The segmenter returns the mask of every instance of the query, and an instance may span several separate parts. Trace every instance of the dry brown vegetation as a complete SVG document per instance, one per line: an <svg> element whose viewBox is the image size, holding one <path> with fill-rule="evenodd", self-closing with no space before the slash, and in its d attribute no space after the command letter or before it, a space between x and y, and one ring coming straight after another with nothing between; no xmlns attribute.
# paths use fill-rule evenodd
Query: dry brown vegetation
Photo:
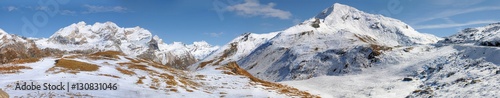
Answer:
<svg viewBox="0 0 500 98"><path fill-rule="evenodd" d="M126 57L126 59L130 60L132 63L140 63L142 61L134 59Z"/></svg>
<svg viewBox="0 0 500 98"><path fill-rule="evenodd" d="M376 39L373 38L369 36L365 35L361 35L355 34L354 36L356 37L363 42L368 43L370 47L373 51L373 55L376 56L378 56L383 53L381 52L384 51L392 50L392 47L390 47L379 45L377 44Z"/></svg>
<svg viewBox="0 0 500 98"><path fill-rule="evenodd" d="M354 36L356 37L363 42L367 43L374 44L376 43L376 39L373 38L369 36L365 35L361 35L355 34Z"/></svg>
<svg viewBox="0 0 500 98"><path fill-rule="evenodd" d="M66 72L75 74L80 72L81 71L97 71L99 68L99 66L94 64L91 64L74 60L64 59L58 59L60 60L56 60L56 63L54 67L53 67L46 71L48 72L52 72L57 73L62 72ZM59 71L55 71L58 70L59 68Z"/></svg>
<svg viewBox="0 0 500 98"><path fill-rule="evenodd" d="M116 67L116 71L117 70L123 74L130 75L135 75L136 73L132 71L125 69L121 69L123 68Z"/></svg>
<svg viewBox="0 0 500 98"><path fill-rule="evenodd" d="M32 69L31 67L16 65L8 65L6 66L0 66L0 74L8 74L19 73L21 69Z"/></svg>
<svg viewBox="0 0 500 98"><path fill-rule="evenodd" d="M211 63L215 60L211 60L209 61L201 62L199 66L198 67L198 68L202 68L206 66L206 65Z"/></svg>
<svg viewBox="0 0 500 98"><path fill-rule="evenodd" d="M390 47L373 44L370 44L370 48L374 50L373 51L374 56L379 56L382 52L383 51L393 50L392 49L391 47Z"/></svg>
<svg viewBox="0 0 500 98"><path fill-rule="evenodd" d="M24 59L16 59L10 63L14 64L20 64L31 63L36 62L40 60L40 58L28 58Z"/></svg>
<svg viewBox="0 0 500 98"><path fill-rule="evenodd" d="M252 75L245 70L239 67L239 65L235 62L231 62L224 66L230 70L225 71L226 74L239 75L245 76L249 78L250 80L263 86L268 87L267 89L271 90L275 90L279 92L278 93L284 94L290 96L296 96L310 98L317 98L320 96L310 94L310 93L303 91L298 90L298 89L281 84L265 81L257 78Z"/></svg>
<svg viewBox="0 0 500 98"><path fill-rule="evenodd" d="M99 67L98 65L91 64L84 62L82 62L74 60L62 59L58 59L60 60L56 60L56 62L55 67L59 67L66 68L70 70L85 71L96 71L100 68Z"/></svg>
<svg viewBox="0 0 500 98"><path fill-rule="evenodd" d="M148 66L145 65L133 64L128 64L127 67L128 65L128 69L137 69L145 71L153 71L147 68Z"/></svg>
<svg viewBox="0 0 500 98"><path fill-rule="evenodd" d="M187 73L181 70L173 68L169 66L163 65L156 62L151 61L147 60L139 59L125 58L131 61L129 62L118 63L121 67L122 68L117 68L117 70L122 70L120 69L133 71L134 70L140 70L145 71L149 73L149 76L147 76L151 79L151 83L147 84L151 89L160 90L164 90L168 92L177 92L176 86L179 87L183 88L187 91L194 91L190 89L195 89L200 86L200 84L191 80L187 75ZM144 82L146 78L146 76L142 76L137 80L136 84L144 84ZM170 73L159 72L151 69L156 68ZM159 86L163 83L168 85L165 87L161 87ZM125 71L121 73L128 73Z"/></svg>
<svg viewBox="0 0 500 98"><path fill-rule="evenodd" d="M90 54L90 58L95 59L119 59L118 55L123 55L123 53L118 51L105 51L103 52L97 52L93 54Z"/></svg>
<svg viewBox="0 0 500 98"><path fill-rule="evenodd" d="M107 74L99 74L97 75L110 77L117 78L121 78L119 76Z"/></svg>
<svg viewBox="0 0 500 98"><path fill-rule="evenodd" d="M137 80L136 84L143 84L143 81L142 80L147 78L143 76L142 76L143 77L139 77L138 82Z"/></svg>

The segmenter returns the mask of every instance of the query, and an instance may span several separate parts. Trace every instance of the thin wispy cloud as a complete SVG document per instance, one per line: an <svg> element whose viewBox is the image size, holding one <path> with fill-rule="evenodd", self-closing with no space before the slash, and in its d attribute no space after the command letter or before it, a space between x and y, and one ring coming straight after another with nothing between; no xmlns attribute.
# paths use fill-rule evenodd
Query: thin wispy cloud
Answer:
<svg viewBox="0 0 500 98"><path fill-rule="evenodd" d="M413 23L411 24L418 24L420 23L429 21L437 19L441 19L450 17L458 15L470 13L483 11L500 10L500 6L488 6L484 7L480 7L467 9L451 10L442 11L442 12L426 18L422 18L418 19Z"/></svg>
<svg viewBox="0 0 500 98"><path fill-rule="evenodd" d="M245 2L241 4L237 4L235 5L229 6L226 8L228 11L237 13L238 15L245 16L249 16L249 17L253 16L272 17L282 19L290 19L292 15L289 11L286 11L274 8L276 5L275 3L261 4L260 4L258 0L245 0Z"/></svg>
<svg viewBox="0 0 500 98"><path fill-rule="evenodd" d="M59 13L62 15L75 15L78 13L75 11L67 10L63 10Z"/></svg>
<svg viewBox="0 0 500 98"><path fill-rule="evenodd" d="M10 12L13 11L20 9L14 6L9 6L5 8L8 9L6 10Z"/></svg>
<svg viewBox="0 0 500 98"><path fill-rule="evenodd" d="M203 33L206 35L210 35L212 37L219 37L225 33L222 32L218 32L220 33Z"/></svg>
<svg viewBox="0 0 500 98"><path fill-rule="evenodd" d="M46 6L39 6L35 8L35 10L46 11L50 9Z"/></svg>
<svg viewBox="0 0 500 98"><path fill-rule="evenodd" d="M127 8L120 6L102 6L88 5L84 5L84 7L88 10L81 13L84 13L82 14L98 13L110 12L123 13L127 12Z"/></svg>
<svg viewBox="0 0 500 98"><path fill-rule="evenodd" d="M434 29L447 28L451 28L465 26L481 24L487 24L499 22L498 20L480 20L478 21L472 21L464 23L453 23L441 24L425 25L419 25L415 26L415 29Z"/></svg>
<svg viewBox="0 0 500 98"><path fill-rule="evenodd" d="M430 2L435 5L446 6L469 6L478 4L483 2L486 0L427 0Z"/></svg>

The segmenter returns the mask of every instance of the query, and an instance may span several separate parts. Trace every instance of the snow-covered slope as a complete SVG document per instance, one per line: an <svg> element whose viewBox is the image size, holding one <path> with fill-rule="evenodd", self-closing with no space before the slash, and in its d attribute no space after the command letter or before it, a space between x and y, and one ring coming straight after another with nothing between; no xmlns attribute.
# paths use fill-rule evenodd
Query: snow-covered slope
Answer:
<svg viewBox="0 0 500 98"><path fill-rule="evenodd" d="M311 97L315 96L290 87L274 83L261 82L250 76L241 73L242 71L233 71L236 70L242 70L237 67L211 67L198 72L191 72L180 70L142 59L135 59L131 56L127 56L117 52L111 51L107 51L88 55L77 54L69 55L64 55L61 57L52 57L42 58L36 61L4 64L0 66L0 88L12 97L90 97L107 98L111 97L126 98L139 98L143 97L152 98L179 97L211 98L215 97ZM66 85L65 90L15 90L17 83L23 84L25 81L29 86L32 82L36 85L46 85L43 83L60 84ZM88 90L76 88L74 89L69 86L77 83L91 83L94 85ZM110 86L98 86L93 83L105 83ZM80 87L86 87L84 84ZM98 90L94 89L101 88Z"/></svg>
<svg viewBox="0 0 500 98"><path fill-rule="evenodd" d="M377 15L369 14L348 6L336 3L331 7L326 9L316 16L302 23L282 31L270 33L276 35L267 40L258 41L252 42L260 44L245 45L242 47L231 42L209 57L215 58L213 59L207 59L203 62L194 64L199 66L224 64L227 59L238 62L241 67L246 69L252 74L262 79L272 81L294 80L307 79L313 77L325 75L336 75L361 72L364 68L371 67L373 63L377 63L377 56L390 49L396 47L433 43L438 42L439 38L429 34L423 34L416 31L406 24L398 20ZM239 51L235 53L237 57L233 56L230 50ZM246 51L240 53L244 55L239 55L239 52L242 48ZM229 46L235 46L228 50ZM241 39L240 37L232 41Z"/></svg>
<svg viewBox="0 0 500 98"><path fill-rule="evenodd" d="M457 41L426 45L417 45L398 47L392 49L379 56L379 63L375 63L373 67L367 68L358 74L335 76L322 76L305 80L297 81L285 81L283 83L308 91L313 94L319 94L323 97L329 98L346 97L367 97L376 98L399 97L419 98L438 97L466 97L470 98L499 97L500 66L500 48L496 47L486 46L479 44L481 40L469 38L464 38L468 41L457 39L457 36L470 29L466 29L446 39L452 39ZM498 36L490 33L479 31L483 33L475 32L474 36L485 34L492 36ZM478 28L490 28L490 25Z"/></svg>

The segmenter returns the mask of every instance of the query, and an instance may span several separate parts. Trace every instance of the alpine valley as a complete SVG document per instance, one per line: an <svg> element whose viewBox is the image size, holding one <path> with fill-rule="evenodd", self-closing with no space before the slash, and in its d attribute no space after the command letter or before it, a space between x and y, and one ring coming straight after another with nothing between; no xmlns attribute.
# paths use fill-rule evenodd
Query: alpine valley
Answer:
<svg viewBox="0 0 500 98"><path fill-rule="evenodd" d="M284 30L262 34L244 33L223 46L214 46L204 41L187 44L176 42L169 44L142 27L123 28L111 22L88 24L84 22L75 23L61 29L48 38L28 38L8 33L0 29L0 88L11 97L118 97L122 98L151 97L163 98L168 97L259 97L316 97L337 98L342 97L355 98L374 97L378 98L425 97L469 97L476 98L500 96L500 52L500 23L493 23L483 27L467 28L449 37L442 38L429 34L420 33L402 21L380 15L369 14L346 5L336 3L308 20ZM85 90L43 91L15 90L16 84L25 82L34 83L118 83L117 89L99 91Z"/></svg>

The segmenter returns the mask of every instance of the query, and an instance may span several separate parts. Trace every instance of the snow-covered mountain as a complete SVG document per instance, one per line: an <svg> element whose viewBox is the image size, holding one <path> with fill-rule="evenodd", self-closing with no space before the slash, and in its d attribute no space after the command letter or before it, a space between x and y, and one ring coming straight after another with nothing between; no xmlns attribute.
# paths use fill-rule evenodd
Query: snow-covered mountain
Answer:
<svg viewBox="0 0 500 98"><path fill-rule="evenodd" d="M487 25L487 26L475 28L468 28L463 30L456 34L446 38L446 39L441 42L448 43L452 43L456 44L463 43L468 43L486 46L500 46L500 34L497 33L500 32L500 23L494 23Z"/></svg>
<svg viewBox="0 0 500 98"><path fill-rule="evenodd" d="M406 24L398 20L377 15L369 14L348 6L337 3L326 9L316 16L297 25L282 31L270 33L267 40L259 40L251 42L239 42L243 37L239 37L228 44L200 63L195 64L194 66L214 65L227 63L227 59L238 62L241 67L246 69L252 74L262 79L272 81L295 80L306 79L318 76L327 75L336 75L361 72L364 68L371 67L373 63L377 63L377 56L390 49L396 47L433 43L437 42L439 38L429 34L419 33ZM249 45L240 45L237 43L258 43ZM232 56L232 51L238 51L236 57ZM247 50L240 53L239 50Z"/></svg>
<svg viewBox="0 0 500 98"><path fill-rule="evenodd" d="M499 89L500 61L500 48L496 46L482 44L484 39L488 39L498 35L499 30L491 30L496 26L491 25L475 28L479 31L467 32L473 29L466 29L459 32L458 34L447 37L443 40L435 44L419 45L396 47L378 56L379 62L373 64L373 67L367 68L361 73L336 76L322 76L300 81L285 81L284 83L296 87L300 89L309 91L313 94L319 94L323 97L377 97L381 98L392 97L406 97L410 98L433 97L471 97L475 98L482 97L498 97L500 93ZM477 39L472 36L477 36ZM490 32L484 32L485 30Z"/></svg>
<svg viewBox="0 0 500 98"><path fill-rule="evenodd" d="M230 62L234 62L243 58L247 56L253 51L255 50L255 48L261 45L278 34L277 32L273 32L275 33L263 34L245 33L239 36L231 41L226 45L223 46L219 49L211 54L201 61L190 66L189 70L196 70L202 68L207 65L214 66L220 65L224 65Z"/></svg>
<svg viewBox="0 0 500 98"><path fill-rule="evenodd" d="M190 45L186 45L186 46L190 52L196 59L201 60L203 59L209 55L213 52L220 48L219 46L213 46L208 43L204 41L200 41L198 42L192 42L194 43Z"/></svg>
<svg viewBox="0 0 500 98"><path fill-rule="evenodd" d="M20 37L16 35L13 35L9 34L1 29L0 30L0 41L1 45L0 47L5 47L3 46L19 42L28 42L25 39L25 38Z"/></svg>
<svg viewBox="0 0 500 98"><path fill-rule="evenodd" d="M42 49L55 49L70 52L91 53L101 51L119 51L131 56L149 59L167 65L178 66L175 68L183 68L187 65L194 63L219 47L213 46L203 42L197 42L193 45L187 45L177 42L170 44L165 43L158 37L153 35L147 30L139 27L129 28L122 28L111 22L100 23L96 23L92 25L88 25L84 22L80 22L61 29L51 36L50 38L40 39L36 41L37 46Z"/></svg>
<svg viewBox="0 0 500 98"><path fill-rule="evenodd" d="M19 36L11 34L9 34L6 32L0 29L0 64L16 61L20 59L33 58L43 57L52 54L44 51L48 51L46 50L42 50L38 48L34 42L34 40Z"/></svg>

